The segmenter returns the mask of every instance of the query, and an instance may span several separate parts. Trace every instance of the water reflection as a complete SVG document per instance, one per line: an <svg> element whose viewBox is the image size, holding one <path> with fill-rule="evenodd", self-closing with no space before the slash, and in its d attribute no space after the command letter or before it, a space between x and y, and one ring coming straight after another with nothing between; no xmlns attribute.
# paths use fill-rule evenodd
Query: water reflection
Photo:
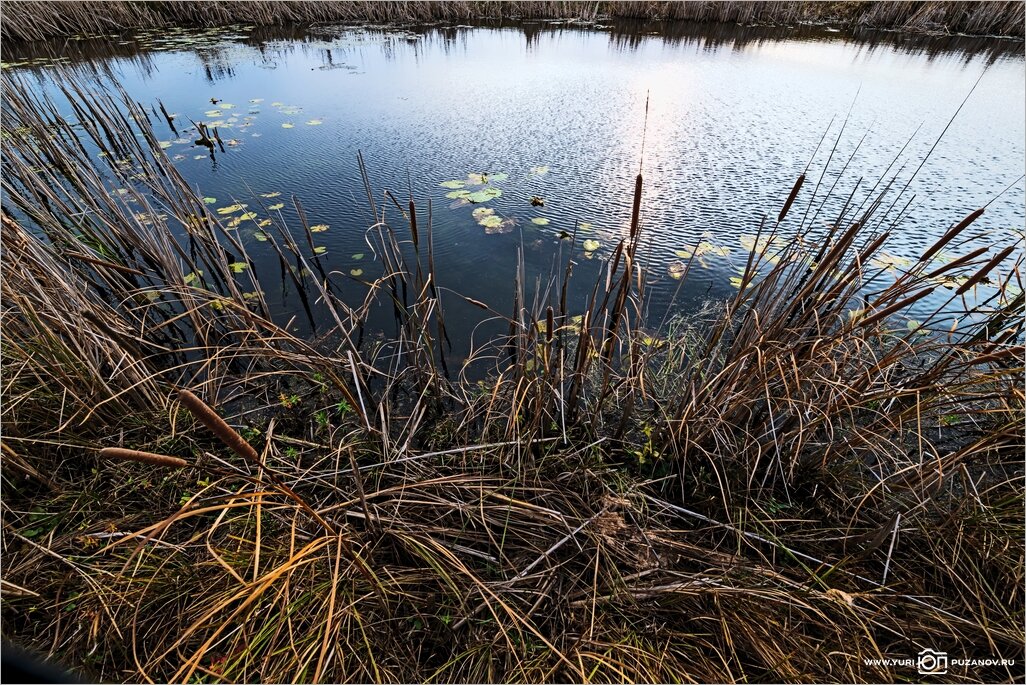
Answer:
<svg viewBox="0 0 1026 685"><path fill-rule="evenodd" d="M610 48L620 51L635 51L648 42L712 52L721 50L740 51L782 41L812 42L825 41L855 46L859 53L871 54L878 50L896 51L931 61L939 57L959 57L967 63L978 59L989 65L1006 58L1016 59L1023 57L1023 40L955 35L920 35L860 28L839 30L817 25L772 26L617 19L604 22L481 20L473 24L400 26L392 25L238 26L215 29L171 29L132 32L118 35L5 44L5 61L19 63L41 60L37 67L58 60L103 68L111 59L132 59L144 70L153 68L147 57L155 51L194 51L212 78L231 78L230 64L226 64L225 47L233 43L254 48L272 61L297 46L349 40L363 33L387 39L380 46L387 59L397 59L396 48L406 43L415 55L421 42L436 43L445 53L455 48L466 50L468 33L481 28L522 33L527 50L535 48L542 37L555 38L586 35L601 31L608 35Z"/></svg>

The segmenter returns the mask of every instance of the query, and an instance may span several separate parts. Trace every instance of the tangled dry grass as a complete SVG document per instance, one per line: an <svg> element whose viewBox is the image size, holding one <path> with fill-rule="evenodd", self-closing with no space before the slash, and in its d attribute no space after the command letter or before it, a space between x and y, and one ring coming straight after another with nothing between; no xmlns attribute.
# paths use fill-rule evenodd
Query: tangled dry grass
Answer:
<svg viewBox="0 0 1026 685"><path fill-rule="evenodd" d="M387 274L366 286L367 303L379 298L393 305L398 332L380 345L361 344L367 307L341 299L319 269L299 227L268 230L283 265L336 326L321 342L298 338L272 320L252 274L230 268L246 251L168 162L143 110L125 94L81 91L69 74L64 95L75 105L75 122L5 77L3 252L3 612L5 636L50 655L94 680L162 682L779 681L891 681L919 676L868 659L907 658L926 646L970 657L1022 658L1024 607L1022 290L1015 246L991 251L974 232L986 214L973 211L900 274L873 265L900 213L897 204L845 205L829 233L812 239L806 218L824 198L800 182L760 231L735 298L674 322L658 339L643 331L644 268L637 259L644 180L623 205L631 225L578 319L565 301L570 259L535 294L518 278L511 313L492 312L510 332L477 352L493 369L481 382L446 374L444 303L434 278L432 227L416 204L368 199L378 219L366 234ZM891 317L936 291L950 294L947 304L913 330ZM1021 681L1019 665L949 673L964 681ZM131 191L141 214L109 189L143 170L144 188ZM996 292L981 301L962 297L986 279ZM99 163L77 142L81 135L109 154Z"/></svg>

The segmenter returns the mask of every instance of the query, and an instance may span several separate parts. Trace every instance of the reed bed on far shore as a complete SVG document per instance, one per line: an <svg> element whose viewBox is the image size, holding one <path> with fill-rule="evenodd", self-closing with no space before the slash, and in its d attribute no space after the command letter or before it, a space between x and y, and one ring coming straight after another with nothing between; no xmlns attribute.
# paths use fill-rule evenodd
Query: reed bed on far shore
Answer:
<svg viewBox="0 0 1026 685"><path fill-rule="evenodd" d="M485 2L472 1L356 2L348 0L236 0L230 1L171 0L164 2L135 2L128 0L11 0L5 3L0 32L4 39L27 40L87 34L109 34L128 30L180 26L212 27L239 23L261 25L304 24L320 22L400 22L467 21L477 19L566 19L592 21L605 18L714 22L787 24L828 21L848 25L922 32L961 33L984 35L1023 36L1024 4L1013 0L969 1L833 2L768 1L618 2L519 1Z"/></svg>
<svg viewBox="0 0 1026 685"><path fill-rule="evenodd" d="M436 239L425 206L366 190L375 219L365 234L385 274L364 284L362 303L323 271L305 226L274 225L264 230L283 273L332 330L304 339L273 319L242 243L201 201L167 158L143 108L125 93L85 91L67 74L63 96L73 103L73 119L8 75L3 80L4 211L2 237L3 618L5 635L99 681L212 682L718 682L891 681L919 676L881 659L909 659L928 647L965 658L1016 659L1014 666L950 667L953 680L1022 682L1024 629L1023 319L1022 258L1015 246L980 242L986 211L969 209L909 265L896 270L878 261L906 206L899 174L879 179L875 196L843 205L825 234L810 229L825 200L804 175L768 211L733 297L652 330L644 326L646 267L638 256L646 182L641 173L622 199L627 230L581 307L567 300L572 251L537 285L517 277L506 312L440 287L432 256ZM446 366L446 306L459 299L502 323L503 334L474 348L487 373L473 380ZM395 333L381 341L364 335L369 308L378 301L393 313ZM912 325L897 316L939 292L948 302ZM990 296L967 297L986 283Z"/></svg>

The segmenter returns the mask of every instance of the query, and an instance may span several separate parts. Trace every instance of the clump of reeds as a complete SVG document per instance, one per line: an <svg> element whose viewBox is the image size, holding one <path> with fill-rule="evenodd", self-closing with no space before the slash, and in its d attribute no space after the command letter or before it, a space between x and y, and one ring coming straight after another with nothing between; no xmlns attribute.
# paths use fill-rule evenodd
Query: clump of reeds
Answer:
<svg viewBox="0 0 1026 685"><path fill-rule="evenodd" d="M24 0L8 4L0 30L3 39L36 40L54 36L116 33L127 30L183 26L209 27L243 23L274 25L350 21L390 22L465 21L482 18L534 19L593 19L601 17L708 22L793 24L802 21L831 21L878 28L1023 36L1023 3L1007 0L983 2L862 2L816 3L788 1L656 2L468 2L354 2L346 0L309 1L234 0L230 2L183 0L159 3L142 3L123 0Z"/></svg>
<svg viewBox="0 0 1026 685"><path fill-rule="evenodd" d="M304 227L275 226L269 242L310 307L324 307L332 347L296 337L273 322L261 300L245 298L223 252L245 252L168 163L152 132L130 98L66 88L78 120L66 121L4 79L4 192L13 210L3 224L4 455L5 581L22 589L1 599L8 636L51 652L96 680L210 681L891 681L911 674L868 659L907 658L926 645L975 658L1019 658L1023 637L1023 392L1021 259L973 234L987 213L973 210L899 273L875 266L901 213L872 196L839 204L826 234L809 229L828 204L799 179L760 231L733 298L686 317L676 316L654 336L643 328L645 267L638 258L644 178L623 199L630 232L615 246L583 307L567 299L574 235L552 271L530 288L521 256L508 311L439 286L430 208L367 192L375 220L367 235L385 269L361 303L343 300L328 278L302 280ZM446 302L459 296L502 323L503 335L476 347L472 358L492 371L473 381L446 367ZM202 478L121 476L88 456L117 434L119 443L159 452L203 454ZM168 220L143 224L107 191L125 170L80 155L77 134L152 172L135 199L150 211L156 197ZM205 394L221 414L184 389L177 397L232 451L260 468L256 478L199 431L187 431L166 399L185 384ZM275 401L280 388L299 386L349 407L321 423ZM373 304L391 306L397 333L378 345L361 342ZM896 317L948 286L952 297L912 328ZM1014 667L953 672L966 681L1022 679ZM993 298L961 299L986 279L995 284ZM51 483L40 493L30 473L47 473ZM259 459L248 438L257 428L263 437ZM263 409L242 417L239 404ZM953 261L934 261L942 247Z"/></svg>

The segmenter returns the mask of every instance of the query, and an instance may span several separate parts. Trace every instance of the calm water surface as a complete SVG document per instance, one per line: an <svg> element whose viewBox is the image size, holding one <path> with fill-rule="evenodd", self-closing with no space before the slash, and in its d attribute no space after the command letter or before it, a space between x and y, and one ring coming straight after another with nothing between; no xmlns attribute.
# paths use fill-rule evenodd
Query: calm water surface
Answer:
<svg viewBox="0 0 1026 685"><path fill-rule="evenodd" d="M217 198L216 208L244 201L261 216L277 213L299 230L291 195L301 198L311 224L328 225L315 235L325 267L338 273L339 287L359 298L366 287L347 276L357 268L365 280L381 274L364 238L372 219L356 161L362 151L380 209L385 188L404 200L411 194L425 211L430 199L440 284L508 312L519 247L531 275L545 273L571 249L559 236L579 226L592 251L574 247L576 301L580 306L614 245L625 235L634 178L643 164L645 257L653 315L664 311L673 298L685 310L708 298L728 296L761 217L775 214L827 131L790 221L796 226L809 205L812 190L836 141L823 188L837 181L836 204L853 192L861 204L907 140L912 140L895 166L902 187L978 79L978 86L905 194L914 201L889 250L896 261L913 256L967 213L1014 185L987 209L977 241L1009 244L1024 228L1024 76L1023 43L983 39L911 39L893 34L860 35L811 28L767 29L665 25L578 27L555 22L505 26L441 26L395 29L324 27L273 34L242 27L206 32L173 32L35 46L4 56L4 61L46 89L53 69L47 55L87 68L98 85L114 77L146 107L160 100L187 127L187 118L216 124L231 147L213 157L154 120L176 165L202 195ZM464 189L439 185L483 173L507 176L490 183L502 196L469 206L447 195ZM253 222L243 222L238 229L265 285L277 278L278 265ZM667 270L701 239L710 244L682 293ZM450 298L448 318L470 328L482 313ZM488 230L472 214L479 207L491 208L501 224ZM301 311L292 296L275 299L279 316ZM832 199L815 223L824 224L836 202Z"/></svg>

